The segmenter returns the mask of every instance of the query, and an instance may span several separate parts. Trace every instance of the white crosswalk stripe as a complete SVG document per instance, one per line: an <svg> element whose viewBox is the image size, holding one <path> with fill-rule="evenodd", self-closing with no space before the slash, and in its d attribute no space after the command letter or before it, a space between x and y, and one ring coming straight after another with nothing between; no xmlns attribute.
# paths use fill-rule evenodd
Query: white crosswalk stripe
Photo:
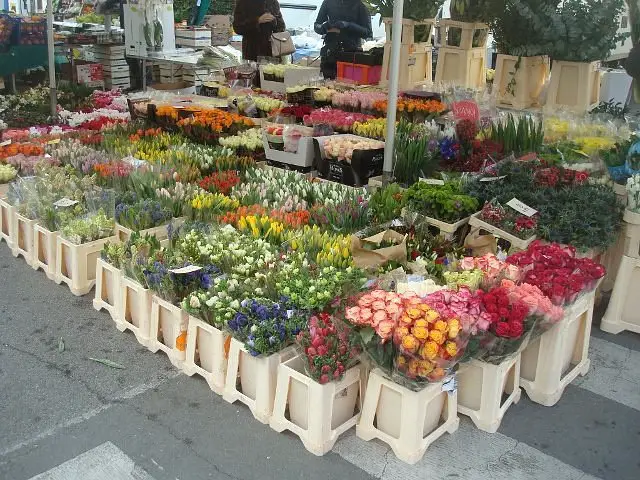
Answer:
<svg viewBox="0 0 640 480"><path fill-rule="evenodd" d="M151 476L135 464L132 459L110 442L107 442L82 454L48 471L33 477L29 480L155 480Z"/></svg>
<svg viewBox="0 0 640 480"><path fill-rule="evenodd" d="M376 478L383 480L415 480L438 479L473 480L536 480L545 479L580 480L594 480L598 478L587 474L555 458L500 433L489 434L476 429L470 421L462 417L459 430L453 434L446 434L431 445L422 459L416 465L409 465L397 459L392 450L382 443L377 441L365 442L359 439L351 432L337 443L333 451L348 461Z"/></svg>
<svg viewBox="0 0 640 480"><path fill-rule="evenodd" d="M591 361L590 372L584 377L580 377L574 381L573 385L578 386L591 392L622 404L633 409L640 410L640 384L638 380L638 372L640 372L640 352L632 350L614 343L599 338L591 337L590 342L589 357Z"/></svg>

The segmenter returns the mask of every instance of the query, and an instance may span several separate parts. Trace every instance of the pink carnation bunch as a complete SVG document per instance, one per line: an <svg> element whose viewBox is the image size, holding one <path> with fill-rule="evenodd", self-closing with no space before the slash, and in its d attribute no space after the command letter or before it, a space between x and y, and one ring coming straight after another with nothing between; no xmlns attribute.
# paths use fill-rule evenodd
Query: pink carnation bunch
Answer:
<svg viewBox="0 0 640 480"><path fill-rule="evenodd" d="M452 290L447 289L436 292L429 295L422 300L432 308L437 311L443 316L449 318L457 317L460 321L462 331L475 335L479 331L486 331L491 323L491 319L487 312L483 311L481 299L477 294L471 292L468 287L462 286L457 292Z"/></svg>

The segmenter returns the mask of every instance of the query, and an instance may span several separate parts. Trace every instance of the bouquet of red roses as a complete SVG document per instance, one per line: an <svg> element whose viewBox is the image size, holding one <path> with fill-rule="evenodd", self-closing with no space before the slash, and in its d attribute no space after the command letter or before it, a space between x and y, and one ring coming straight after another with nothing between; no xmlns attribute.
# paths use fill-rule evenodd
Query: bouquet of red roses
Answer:
<svg viewBox="0 0 640 480"><path fill-rule="evenodd" d="M485 293L481 293L483 306L490 319L490 324L489 328L479 341L479 347L474 357L479 360L495 364L499 364L513 355L526 345L527 340L535 325L537 317L533 315L528 306L521 300L510 294L510 289L504 286L498 286Z"/></svg>
<svg viewBox="0 0 640 480"><path fill-rule="evenodd" d="M345 372L358 361L360 350L350 342L348 330L333 322L333 318L328 313L322 313L310 317L307 329L300 331L296 338L297 343L301 348L306 359L305 368L307 375L321 384L341 380Z"/></svg>
<svg viewBox="0 0 640 480"><path fill-rule="evenodd" d="M507 262L521 267L525 273L522 281L536 286L556 305L566 305L574 302L580 294L593 290L599 281L607 273L603 266L589 258L578 258L575 254L575 248L554 243L546 244L535 240L526 251L515 253L507 258Z"/></svg>

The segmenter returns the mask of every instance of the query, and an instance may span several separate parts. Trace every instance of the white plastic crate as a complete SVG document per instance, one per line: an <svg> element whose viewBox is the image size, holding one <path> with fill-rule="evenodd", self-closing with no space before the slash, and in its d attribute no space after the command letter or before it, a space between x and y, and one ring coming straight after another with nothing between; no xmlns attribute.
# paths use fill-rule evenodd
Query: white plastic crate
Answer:
<svg viewBox="0 0 640 480"><path fill-rule="evenodd" d="M256 419L265 424L269 423L273 410L279 364L295 356L295 349L290 347L267 357L262 356L254 357L248 353L242 342L232 338L230 346L226 378L223 394L223 399L230 403L239 401L247 405Z"/></svg>
<svg viewBox="0 0 640 480"><path fill-rule="evenodd" d="M528 345L521 354L520 384L532 401L547 406L553 406L559 401L567 385L571 383L579 375L586 375L590 366L588 352L595 297L595 291L583 295L572 305L565 308L564 318L556 325Z"/></svg>
<svg viewBox="0 0 640 480"><path fill-rule="evenodd" d="M185 360L186 348L186 340L189 316L181 308L166 301L156 295L152 295L151 302L150 327L150 336L148 344L148 349L154 353L160 350L168 356L172 364L178 368L182 369Z"/></svg>
<svg viewBox="0 0 640 480"><path fill-rule="evenodd" d="M120 312L117 316L116 323L116 327L120 331L131 330L134 334L138 342L147 347L150 340L150 330L151 300L152 294L150 290L145 288L134 280L122 274L121 281L121 287L122 291L121 295Z"/></svg>
<svg viewBox="0 0 640 480"><path fill-rule="evenodd" d="M34 226L34 252L32 266L35 270L42 269L50 280L56 280L57 251L57 242L58 232L51 232L44 227L36 223Z"/></svg>
<svg viewBox="0 0 640 480"><path fill-rule="evenodd" d="M197 374L203 377L207 382L212 391L221 396L224 389L227 366L227 348L230 338L228 334L197 318L190 316L187 337L186 357L183 369L184 373L190 376Z"/></svg>
<svg viewBox="0 0 640 480"><path fill-rule="evenodd" d="M98 257L96 267L96 286L93 304L94 309L98 311L105 309L110 315L114 321L118 321L121 309L120 305L122 300L121 275L121 271L101 258Z"/></svg>
<svg viewBox="0 0 640 480"><path fill-rule="evenodd" d="M513 358L506 360L500 364L496 365L476 360L463 364L457 374L458 384L458 412L469 417L479 429L491 433L497 432L504 415L509 407L519 401L521 396L520 381L520 354L516 354ZM508 396L503 399L504 393Z"/></svg>
<svg viewBox="0 0 640 480"><path fill-rule="evenodd" d="M640 333L640 295L637 294L640 292L640 258L635 258L624 255L621 260L613 291L606 312L601 321L600 327L603 331L614 334L617 334L625 330L637 333Z"/></svg>
<svg viewBox="0 0 640 480"><path fill-rule="evenodd" d="M13 217L14 224L13 228L15 233L12 251L12 253L15 257L22 256L28 265L33 265L34 245L34 228L36 221L15 213Z"/></svg>
<svg viewBox="0 0 640 480"><path fill-rule="evenodd" d="M299 437L307 450L316 455L323 455L331 450L340 435L356 425L361 407L364 378L363 365L355 366L346 371L342 380L325 384L319 384L304 373L304 357L297 356L279 365L277 385L273 414L270 421L271 428L278 432L289 430Z"/></svg>
<svg viewBox="0 0 640 480"><path fill-rule="evenodd" d="M365 395L362 412L356 428L356 435L367 442L376 438L389 445L400 460L413 465L422 458L430 445L447 432L452 433L456 431L459 425L459 419L457 415L457 392L443 391L443 382L434 383L417 392L412 391L386 378L378 368L370 373Z"/></svg>
<svg viewBox="0 0 640 480"><path fill-rule="evenodd" d="M115 237L110 237L79 245L74 244L61 236L57 236L57 258L56 271L57 281L66 283L73 294L77 296L81 296L87 294L94 287L96 280L96 273L97 261L106 242L115 242Z"/></svg>

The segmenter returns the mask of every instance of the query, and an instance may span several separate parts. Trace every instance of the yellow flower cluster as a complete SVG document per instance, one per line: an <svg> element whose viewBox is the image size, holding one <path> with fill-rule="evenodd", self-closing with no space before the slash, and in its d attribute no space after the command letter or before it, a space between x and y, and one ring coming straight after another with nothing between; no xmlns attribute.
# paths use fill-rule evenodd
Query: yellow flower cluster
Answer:
<svg viewBox="0 0 640 480"><path fill-rule="evenodd" d="M203 193L199 193L192 198L191 202L191 206L193 210L202 212L206 211L207 215L219 215L229 211L237 209L239 206L239 202L222 194L205 192Z"/></svg>
<svg viewBox="0 0 640 480"><path fill-rule="evenodd" d="M338 268L345 268L353 265L351 253L351 236L331 234L327 232L322 232L317 225L311 226L305 225L301 230L285 232L284 241L288 242L291 249L295 251L300 250L307 252L312 258L315 256L316 263L321 266L334 266Z"/></svg>
<svg viewBox="0 0 640 480"><path fill-rule="evenodd" d="M259 217L255 215L249 215L247 216L242 216L238 221L238 230L241 232L250 234L255 238L260 238L275 242L281 242L285 228L284 224L271 218L267 215L263 215Z"/></svg>
<svg viewBox="0 0 640 480"><path fill-rule="evenodd" d="M397 363L398 369L407 376L414 379L418 377L427 378L432 381L436 381L444 377L446 372L442 367L443 363L455 357L458 353L458 347L456 340L460 332L460 323L458 319L445 319L435 310L425 303L421 303L417 300L407 307L400 319L394 335L394 342L399 348Z"/></svg>
<svg viewBox="0 0 640 480"><path fill-rule="evenodd" d="M580 150L590 156L594 155L601 150L609 150L615 146L616 139L611 137L593 137L595 136L588 137L577 137L573 140L580 146Z"/></svg>

